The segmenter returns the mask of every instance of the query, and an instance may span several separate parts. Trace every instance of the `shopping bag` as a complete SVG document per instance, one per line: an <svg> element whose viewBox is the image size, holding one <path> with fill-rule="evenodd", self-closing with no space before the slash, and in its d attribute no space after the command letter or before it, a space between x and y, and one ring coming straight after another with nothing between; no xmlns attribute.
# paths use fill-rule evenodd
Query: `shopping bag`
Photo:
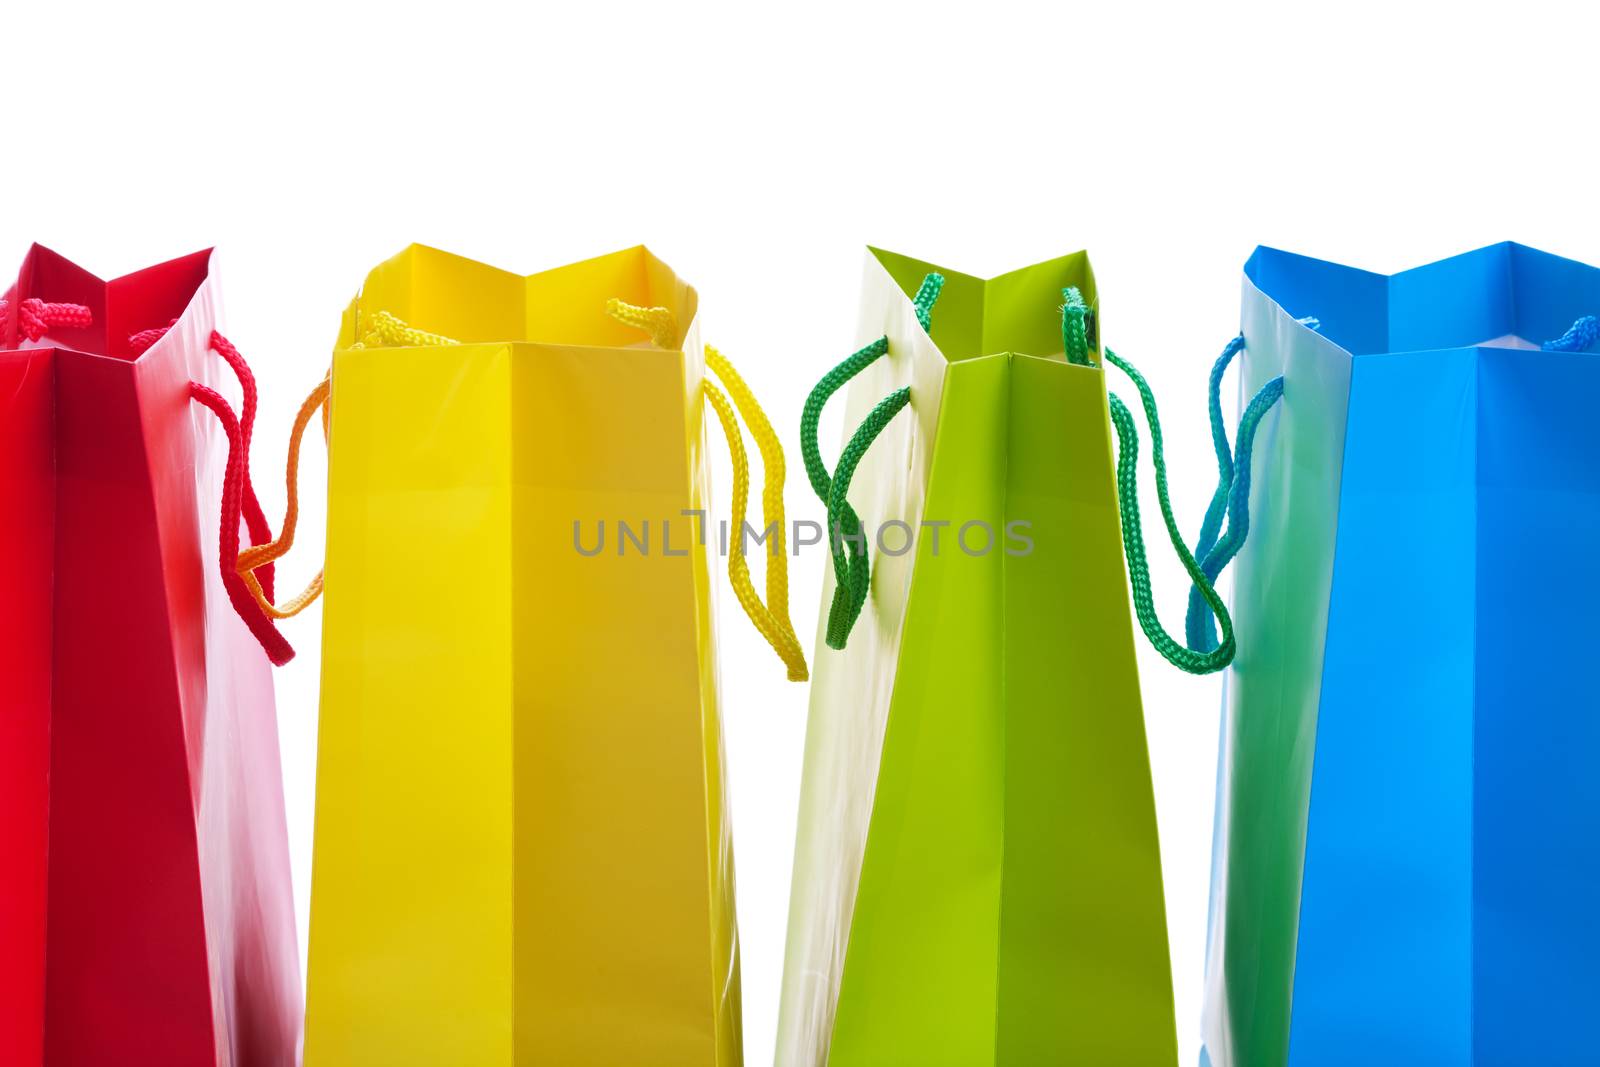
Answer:
<svg viewBox="0 0 1600 1067"><path fill-rule="evenodd" d="M209 253L202 252L105 283L42 247L32 248L0 309L0 721L0 1060L21 1067L123 1064L219 1067L291 1067L296 1061L302 1003L270 664L231 606L218 555L227 444L211 416L192 400L192 388L229 396L241 388L211 344L221 316Z"/></svg>
<svg viewBox="0 0 1600 1067"><path fill-rule="evenodd" d="M1081 252L985 281L876 249L868 254L859 336L867 345L824 379L805 407L801 438L812 486L829 507L830 567L814 669L778 1042L779 1067L1091 1063L1175 1064L1176 1041L1157 834L1123 558L1106 389L1096 333L1063 331L1064 289L1086 310L1098 306L1092 272ZM821 405L847 381L847 442L830 472L815 443Z"/></svg>
<svg viewBox="0 0 1600 1067"><path fill-rule="evenodd" d="M641 247L524 278L419 246L375 268L346 314L328 379L305 403L294 428L289 484L302 436L321 411L330 441L326 572L296 599L273 605L251 578L259 607L279 619L326 591L306 1052L310 1067L554 1064L736 1065L741 1062L738 957L715 653L712 568L723 543L735 592L799 681L806 663L787 619L781 449L749 391L720 354L700 345L695 291ZM736 416L743 415L763 455L767 602L751 586L742 528L750 465ZM732 517L710 507L709 409L728 434L735 474ZM244 574L283 554L293 520L278 540L240 553Z"/></svg>
<svg viewBox="0 0 1600 1067"><path fill-rule="evenodd" d="M1204 1018L1205 1062L1220 1067L1339 1064L1593 1064L1593 1005L1600 996L1600 929L1593 916L1600 865L1591 844L1600 830L1600 718L1588 665L1600 631L1591 603L1600 586L1600 426L1592 411L1600 386L1593 314L1600 309L1600 270L1514 244L1500 244L1388 277L1263 248L1245 266L1241 346L1243 396L1281 376L1284 400L1256 441L1255 530L1240 557L1233 605L1240 646L1225 698Z"/></svg>

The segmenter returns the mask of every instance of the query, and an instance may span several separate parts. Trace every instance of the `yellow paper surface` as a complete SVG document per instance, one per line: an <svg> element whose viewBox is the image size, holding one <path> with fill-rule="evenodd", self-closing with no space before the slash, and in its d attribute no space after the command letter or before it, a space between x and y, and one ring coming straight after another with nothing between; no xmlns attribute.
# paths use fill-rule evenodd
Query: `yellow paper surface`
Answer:
<svg viewBox="0 0 1600 1067"><path fill-rule="evenodd" d="M327 581L306 1057L309 1067L645 1064L721 1067L740 1063L737 947L714 664L709 562L687 511L708 507L695 294L647 251L635 249L527 278L415 246L374 271L347 316L334 362ZM686 328L678 350L657 350L604 314L610 297L673 308ZM383 310L462 345L357 349L361 316ZM649 552L618 548L617 521L648 528ZM574 521L590 549L604 521L605 550L589 558L574 548Z"/></svg>

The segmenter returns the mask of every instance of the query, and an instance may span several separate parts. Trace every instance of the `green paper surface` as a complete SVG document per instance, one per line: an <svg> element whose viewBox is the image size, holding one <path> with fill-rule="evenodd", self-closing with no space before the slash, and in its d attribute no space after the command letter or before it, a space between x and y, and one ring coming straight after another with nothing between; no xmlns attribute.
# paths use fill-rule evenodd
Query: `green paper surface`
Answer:
<svg viewBox="0 0 1600 1067"><path fill-rule="evenodd" d="M887 521L948 523L937 535L923 527L914 552L898 558L873 548L873 593L846 650L833 653L818 640L778 1049L779 1067L919 1065L1174 1064L1176 1047L1157 835L1116 499L1104 377L1099 367L1069 366L1061 355L1059 308L1061 288L1074 284L1094 303L1093 276L1081 252L986 281L885 252L869 255L860 339L888 335L890 352L851 383L846 429L895 387L912 386L912 407L885 431L858 469L850 498L870 531ZM932 269L947 277L929 337L916 323L909 297ZM960 546L959 528L976 520L996 532L993 550L971 555ZM1005 529L1014 520L1030 523L1031 553L1008 555ZM982 547L982 531L973 528L967 547Z"/></svg>

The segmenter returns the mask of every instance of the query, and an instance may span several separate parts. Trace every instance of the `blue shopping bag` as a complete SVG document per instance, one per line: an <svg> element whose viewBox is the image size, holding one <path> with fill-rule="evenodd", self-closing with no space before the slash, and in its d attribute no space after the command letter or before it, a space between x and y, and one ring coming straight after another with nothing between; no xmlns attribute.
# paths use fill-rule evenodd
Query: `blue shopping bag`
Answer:
<svg viewBox="0 0 1600 1067"><path fill-rule="evenodd" d="M1250 541L1238 555L1233 609L1239 649L1224 700L1204 1016L1205 1063L1216 1066L1600 1064L1595 1018L1600 992L1600 689L1593 674L1600 624L1600 359L1595 351L1600 269L1517 245L1503 243L1388 277L1263 248L1245 266L1240 391L1247 398L1281 375L1284 397L1256 434ZM1203 607L1190 612L1190 641L1209 639ZM1226 436L1218 448L1228 483Z"/></svg>

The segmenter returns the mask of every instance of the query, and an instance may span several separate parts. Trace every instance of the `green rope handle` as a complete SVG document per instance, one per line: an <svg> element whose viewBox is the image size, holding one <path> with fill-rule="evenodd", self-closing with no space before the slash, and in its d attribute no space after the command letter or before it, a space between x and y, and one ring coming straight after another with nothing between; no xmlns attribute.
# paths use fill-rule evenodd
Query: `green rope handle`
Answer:
<svg viewBox="0 0 1600 1067"><path fill-rule="evenodd" d="M1122 516L1122 534L1136 614L1147 639L1166 660L1187 673L1202 675L1218 672L1232 663L1236 650L1232 620L1226 606L1184 542L1171 507L1162 439L1155 400L1145 380L1132 366L1107 349L1106 360L1130 377L1139 391L1150 430L1159 504L1169 537L1186 570L1221 626L1222 641L1214 650L1199 652L1173 639L1162 626L1156 612L1143 537L1137 493L1138 433L1129 408L1114 394L1108 394L1111 416L1118 440L1117 487Z"/></svg>
<svg viewBox="0 0 1600 1067"><path fill-rule="evenodd" d="M1076 365L1093 366L1089 341L1089 323L1091 311L1077 287L1069 287L1063 290L1062 327L1064 349L1067 361Z"/></svg>
<svg viewBox="0 0 1600 1067"><path fill-rule="evenodd" d="M829 497L829 528L833 535L832 550L837 582L833 604L830 608L827 639L830 648L843 649L850 633L864 606L870 587L869 561L859 518L847 500L848 489L856 469L867 450L886 426L911 401L910 387L902 387L878 404L857 429L841 455ZM846 567L841 541L850 547L849 559Z"/></svg>
<svg viewBox="0 0 1600 1067"><path fill-rule="evenodd" d="M1236 647L1232 620L1224 602L1184 541L1171 506L1163 440L1155 398L1146 380L1134 367L1107 348L1105 360L1126 374L1138 390L1150 432L1159 504L1169 538L1192 581L1221 625L1222 642L1210 651L1198 651L1175 640L1163 627L1156 612L1137 494L1138 433L1132 413L1117 395L1108 392L1110 415L1118 443L1116 471L1117 490L1122 519L1122 535L1136 615L1146 637L1165 659L1187 673L1202 675L1224 670L1234 658ZM1063 337L1068 361L1090 366L1088 327L1092 314L1076 287L1063 290Z"/></svg>
<svg viewBox="0 0 1600 1067"><path fill-rule="evenodd" d="M828 618L826 642L831 649L843 649L870 592L870 566L860 520L847 498L850 481L868 448L898 412L910 404L910 387L901 388L879 403L856 430L841 455L837 476L830 475L822 459L818 438L819 417L827 401L846 383L889 351L886 336L866 345L824 375L805 400L801 421L801 452L808 479L815 494L828 507L828 531L836 583ZM915 315L925 331L931 329L931 313L945 280L935 272L925 277L912 301Z"/></svg>
<svg viewBox="0 0 1600 1067"><path fill-rule="evenodd" d="M849 627L845 626L842 636L838 624L849 614L851 584L849 572L836 531L847 525L859 531L859 518L847 501L843 501L836 518L832 500L833 481L821 457L818 436L820 414L828 399L849 380L888 351L887 338L880 338L856 352L826 374L810 392L803 408L801 423L801 447L803 463L813 491L829 508L828 531L836 578L836 585L828 617L827 646L842 649ZM862 584L867 584L868 576L864 574ZM864 562L859 569L866 570Z"/></svg>
<svg viewBox="0 0 1600 1067"><path fill-rule="evenodd" d="M925 276L912 300L915 315L925 332L931 332L931 313L945 282L943 276L935 272Z"/></svg>

